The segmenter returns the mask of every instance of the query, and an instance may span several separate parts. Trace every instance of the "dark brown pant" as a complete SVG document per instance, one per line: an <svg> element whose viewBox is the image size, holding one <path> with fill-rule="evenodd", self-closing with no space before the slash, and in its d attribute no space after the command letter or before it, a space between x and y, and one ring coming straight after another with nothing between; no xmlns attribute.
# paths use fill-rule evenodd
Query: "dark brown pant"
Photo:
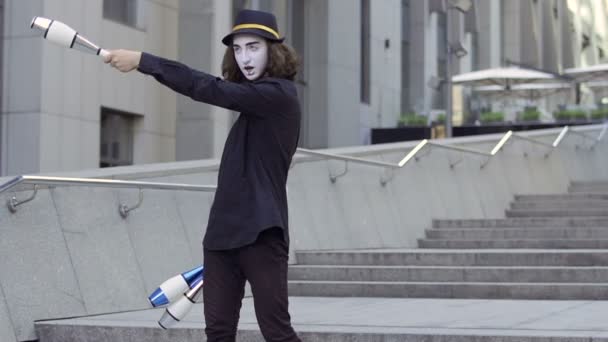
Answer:
<svg viewBox="0 0 608 342"><path fill-rule="evenodd" d="M266 341L279 342L300 341L291 325L288 309L287 282L288 247L283 237L283 232L281 228L271 228L260 233L257 239L253 244L235 249L223 251L212 251L205 249L204 254L205 281L203 291L205 320L206 326L205 330L208 342L220 342L235 341L240 309L246 280L250 282L254 302L256 317L262 333Z"/></svg>

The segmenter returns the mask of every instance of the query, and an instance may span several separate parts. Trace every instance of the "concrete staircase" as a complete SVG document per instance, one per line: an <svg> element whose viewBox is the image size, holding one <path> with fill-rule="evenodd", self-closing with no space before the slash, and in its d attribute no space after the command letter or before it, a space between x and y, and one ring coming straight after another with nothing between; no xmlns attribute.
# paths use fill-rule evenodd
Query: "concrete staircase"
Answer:
<svg viewBox="0 0 608 342"><path fill-rule="evenodd" d="M296 254L298 264L289 268L289 294L295 296L334 296L511 299L608 300L608 182L574 183L570 185L568 194L556 195L517 195L503 219L454 220L434 220L432 228L427 230L425 238L419 239L419 249L399 250L357 250L300 252Z"/></svg>
<svg viewBox="0 0 608 342"><path fill-rule="evenodd" d="M303 341L348 342L356 341L467 342L608 342L605 318L608 313L607 302L593 300L608 299L608 249L602 249L608 239L608 187L607 183L582 184L574 183L566 195L534 195L516 196L504 219L452 220L436 220L419 243L418 249L317 251L297 252L298 265L291 266L289 272L290 310L293 316L292 322ZM202 304L196 304L190 315L175 329L161 330L156 323L164 308L36 322L36 328L40 342L92 341L169 342L205 341ZM264 342L258 329L252 297L244 299L238 331L238 342ZM581 211L593 212L593 216L575 215ZM555 300L522 300L518 299L559 299Z"/></svg>

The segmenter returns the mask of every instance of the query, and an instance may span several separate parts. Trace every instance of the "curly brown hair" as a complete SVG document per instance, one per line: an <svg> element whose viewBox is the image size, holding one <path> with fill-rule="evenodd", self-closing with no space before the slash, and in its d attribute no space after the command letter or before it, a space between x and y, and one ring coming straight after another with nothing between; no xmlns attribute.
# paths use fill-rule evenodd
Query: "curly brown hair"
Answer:
<svg viewBox="0 0 608 342"><path fill-rule="evenodd" d="M270 77L282 78L294 81L299 67L299 59L297 54L294 49L287 45L282 43L269 41L267 39L268 47L268 54L269 58L266 70L266 75ZM222 74L225 80L240 83L247 80L244 76L239 68L234 55L233 47L227 47L225 51L222 63Z"/></svg>

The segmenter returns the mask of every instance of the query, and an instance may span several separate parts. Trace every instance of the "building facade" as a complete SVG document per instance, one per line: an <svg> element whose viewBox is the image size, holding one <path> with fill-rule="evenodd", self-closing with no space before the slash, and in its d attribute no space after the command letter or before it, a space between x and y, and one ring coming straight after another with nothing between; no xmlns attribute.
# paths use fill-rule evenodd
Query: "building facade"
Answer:
<svg viewBox="0 0 608 342"><path fill-rule="evenodd" d="M431 117L445 110L446 44L459 42L467 53L463 58L452 58L452 74L514 63L558 73L565 68L603 63L608 48L606 26L607 8L605 0L472 0L473 6L466 12L454 10L451 0L331 0L0 0L2 79L0 134L0 173L6 175L76 170L111 166L211 158L219 158L230 127L238 114L179 96L148 77L137 73L121 74L105 65L96 57L61 48L44 41L28 27L33 16L43 16L62 21L105 48L123 48L141 50L180 61L194 68L218 75L225 48L219 40L230 30L234 14L243 7L271 11L278 17L280 31L302 57L302 67L297 79L303 113L300 144L308 149L366 144L370 142L370 129L376 127L394 127L402 113L414 112ZM453 107L457 123L469 120L468 113L480 106L466 89L455 87ZM541 106L556 106L547 98Z"/></svg>

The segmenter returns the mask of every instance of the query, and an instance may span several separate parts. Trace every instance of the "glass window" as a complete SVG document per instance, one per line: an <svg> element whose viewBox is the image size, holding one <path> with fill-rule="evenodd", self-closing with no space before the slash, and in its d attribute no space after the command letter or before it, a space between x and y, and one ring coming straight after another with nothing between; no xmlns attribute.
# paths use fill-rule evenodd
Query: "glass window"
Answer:
<svg viewBox="0 0 608 342"><path fill-rule="evenodd" d="M3 31L4 25L5 0L0 0L0 37L4 37ZM4 39L0 39L0 66L4 65L3 64L3 51ZM1 66L0 69L0 85L4 84L3 83L3 71ZM2 91L0 91L0 113L2 108ZM0 120L0 138L2 133L2 120ZM3 139L0 139L0 147L1 151L2 143ZM2 168L0 167L0 175L2 175ZM1 167L1 158L0 159L0 165Z"/></svg>
<svg viewBox="0 0 608 342"><path fill-rule="evenodd" d="M236 15L240 10L248 8L248 1L246 0L233 0L232 3L232 10L233 14L232 17L233 21Z"/></svg>
<svg viewBox="0 0 608 342"><path fill-rule="evenodd" d="M437 74L439 78L445 80L446 76L446 65L447 61L446 57L447 51L447 35L446 16L445 12L437 12ZM445 108L446 86L447 82L443 82L444 86L440 87L439 95L435 97L434 104L435 108Z"/></svg>
<svg viewBox="0 0 608 342"><path fill-rule="evenodd" d="M361 69L360 102L370 104L370 0L361 0Z"/></svg>
<svg viewBox="0 0 608 342"><path fill-rule="evenodd" d="M240 10L245 9L259 10L269 12L273 12L274 8L272 0L233 0L232 3L233 13L236 15Z"/></svg>
<svg viewBox="0 0 608 342"><path fill-rule="evenodd" d="M140 29L143 29L143 15L142 11L143 0L103 0L103 17L107 19Z"/></svg>
<svg viewBox="0 0 608 342"><path fill-rule="evenodd" d="M258 10L273 13L276 17L279 33L283 36L288 33L288 24L289 14L288 9L292 0L288 1L282 0L231 0L232 8L232 18L235 18L238 12L243 9ZM295 0L298 2L304 2L304 0Z"/></svg>
<svg viewBox="0 0 608 342"><path fill-rule="evenodd" d="M101 113L100 155L100 167L107 167L129 165L133 165L133 151L134 129L136 115L113 110L108 108L102 108Z"/></svg>
<svg viewBox="0 0 608 342"><path fill-rule="evenodd" d="M410 40L409 33L410 17L409 19L410 11L410 0L402 0L401 3L401 105L402 113L409 111L410 104L409 103L409 80L410 75L409 71L410 57Z"/></svg>

